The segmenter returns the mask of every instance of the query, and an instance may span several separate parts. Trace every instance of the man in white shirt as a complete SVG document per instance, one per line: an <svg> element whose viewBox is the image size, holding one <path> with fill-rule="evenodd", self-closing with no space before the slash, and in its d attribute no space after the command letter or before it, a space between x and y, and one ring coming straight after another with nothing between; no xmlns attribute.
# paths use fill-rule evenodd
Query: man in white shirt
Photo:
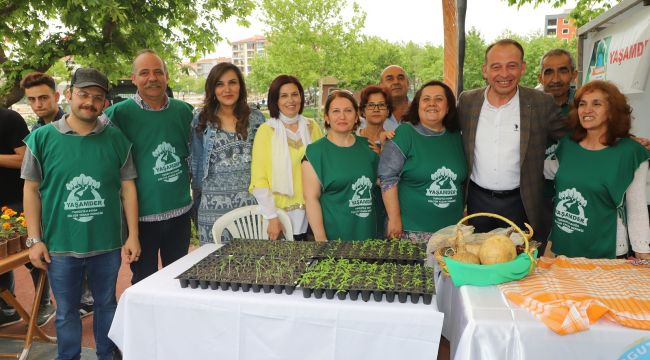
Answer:
<svg viewBox="0 0 650 360"><path fill-rule="evenodd" d="M565 126L560 115L560 110L555 104L552 96L536 90L520 86L519 82L526 69L523 47L512 39L503 39L489 46L486 51L483 74L488 83L487 87L464 92L459 97L458 109L470 177L467 192L467 213L488 212L503 215L521 226L526 222L530 223L537 232L536 239L546 240L550 225L550 217L542 209L543 169L544 153L548 137L558 138L565 133ZM499 220L483 217L470 220L478 232L485 232L505 225Z"/></svg>

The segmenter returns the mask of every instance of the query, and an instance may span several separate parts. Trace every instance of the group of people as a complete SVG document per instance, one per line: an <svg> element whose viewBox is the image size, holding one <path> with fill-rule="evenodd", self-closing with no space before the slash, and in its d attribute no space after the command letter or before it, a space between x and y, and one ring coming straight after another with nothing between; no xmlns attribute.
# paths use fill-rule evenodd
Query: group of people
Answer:
<svg viewBox="0 0 650 360"><path fill-rule="evenodd" d="M457 99L448 84L434 80L423 84L408 102L409 78L402 68L393 64L382 71L379 83L362 89L359 102L349 90L334 90L327 97L324 108L325 136L318 123L303 116L305 92L298 78L281 74L271 82L267 96L270 119L248 105L244 77L237 66L223 62L213 67L206 80L203 107L194 111L189 104L166 96L168 73L164 60L150 49L139 52L133 61L131 78L138 90L133 98L107 107L108 79L96 69L78 68L65 95L71 113L50 110L31 133L19 126L11 140L4 138L0 166L24 178L24 211L28 226L30 260L35 267L48 271L51 288L57 303L58 359L78 359L81 339L80 302L85 277L94 298L94 331L99 359L110 359L117 351L107 335L116 307L115 286L121 255L131 267L134 284L158 270L158 255L164 267L187 253L190 236L190 217L195 210L200 244L213 242L211 227L218 218L232 209L257 203L268 222L267 235L273 241L286 235L277 215L281 210L289 216L293 239L304 240L311 236L317 241L380 238L426 241L435 231L459 221L464 213L491 212L506 216L518 224L532 223L538 240L549 240L548 254L611 259L632 252L639 258L650 259L650 229L645 201L645 182L650 152L630 135L631 109L616 86L606 81L592 81L575 92L570 86L577 73L571 54L561 49L550 50L541 60L539 79L545 92L518 85L526 67L523 48L515 40L505 39L488 46L482 71L488 86L464 92ZM479 233L504 225L487 217L469 220ZM27 96L38 116L42 102L59 96L52 87L49 97ZM19 186L2 194L2 204L15 205ZM16 114L3 109L1 125L9 124ZM233 236L226 231L220 240L227 241Z"/></svg>
<svg viewBox="0 0 650 360"><path fill-rule="evenodd" d="M107 336L116 308L116 284L118 271L123 260L130 265L134 284L157 271L159 255L164 267L188 253L190 238L190 212L193 204L190 192L189 144L193 111L189 104L166 96L168 73L164 61L153 50L142 50L133 60L131 78L138 90L134 98L108 107L109 81L105 75L92 68L76 69L64 95L71 108L66 115L56 106L59 96L52 78L42 73L29 74L22 82L29 104L40 119L30 134L21 116L11 110L2 110L2 151L0 162L2 181L14 185L9 192L2 192L1 204L24 210L28 234L27 243L31 265L48 272L49 284L56 301L57 359L78 359L81 351L81 317L85 312L80 301L86 283L93 297L93 329L98 359L119 358L119 352ZM0 315L2 326L11 323L8 318L4 308ZM49 313L39 314L39 326L49 319Z"/></svg>

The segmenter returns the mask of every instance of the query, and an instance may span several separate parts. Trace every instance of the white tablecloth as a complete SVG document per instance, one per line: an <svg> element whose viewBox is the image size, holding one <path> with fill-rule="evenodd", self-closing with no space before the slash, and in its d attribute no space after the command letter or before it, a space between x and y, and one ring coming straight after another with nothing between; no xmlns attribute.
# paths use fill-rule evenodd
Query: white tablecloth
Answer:
<svg viewBox="0 0 650 360"><path fill-rule="evenodd" d="M126 360L183 359L376 359L402 359L407 358L436 359L443 320L443 313L438 313L435 298L431 305L404 303L368 302L348 300L304 298L300 290L288 295L181 288L175 277L217 248L211 244L200 248L148 278L129 288L121 296L109 336L122 351Z"/></svg>
<svg viewBox="0 0 650 360"><path fill-rule="evenodd" d="M645 338L645 343L650 341L650 332L624 327L603 319L592 325L588 331L562 336L557 334L548 328L526 310L508 301L496 286L480 287L470 286L454 287L450 279L440 275L436 283L438 308L445 314L443 330L443 334L450 342L451 358L457 360L469 359L473 360L488 359L507 360L554 359L618 359L634 344ZM638 350L650 352L650 343L644 349Z"/></svg>

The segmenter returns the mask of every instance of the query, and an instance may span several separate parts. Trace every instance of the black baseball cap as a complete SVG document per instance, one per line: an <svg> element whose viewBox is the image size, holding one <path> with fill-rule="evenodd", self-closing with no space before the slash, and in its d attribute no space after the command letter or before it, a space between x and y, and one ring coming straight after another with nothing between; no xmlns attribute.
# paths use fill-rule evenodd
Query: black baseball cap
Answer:
<svg viewBox="0 0 650 360"><path fill-rule="evenodd" d="M97 70L92 68L79 68L74 72L71 83L71 86L79 88L83 88L92 86L96 86L102 88L106 92L108 92L109 83L107 78L104 74Z"/></svg>

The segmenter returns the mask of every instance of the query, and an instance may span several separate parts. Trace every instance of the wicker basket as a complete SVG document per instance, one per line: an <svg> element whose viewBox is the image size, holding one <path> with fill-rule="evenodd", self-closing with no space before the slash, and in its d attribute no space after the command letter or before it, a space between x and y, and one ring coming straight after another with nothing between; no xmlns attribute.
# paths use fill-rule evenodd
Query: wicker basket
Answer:
<svg viewBox="0 0 650 360"><path fill-rule="evenodd" d="M438 263L444 275L450 276L455 286L468 285L484 286L493 285L520 279L533 272L536 265L536 248L531 246L530 242L533 232L531 227L527 224L528 233L523 232L517 225L510 220L502 216L491 213L475 213L462 218L457 225L461 224L467 220L473 218L483 216L494 218L504 221L520 234L524 242L524 251L511 261L503 263L487 265L470 264L459 262L448 257L453 255L455 250L452 248L441 248L435 251L434 256ZM458 231L456 236L458 241L462 241L462 232Z"/></svg>

